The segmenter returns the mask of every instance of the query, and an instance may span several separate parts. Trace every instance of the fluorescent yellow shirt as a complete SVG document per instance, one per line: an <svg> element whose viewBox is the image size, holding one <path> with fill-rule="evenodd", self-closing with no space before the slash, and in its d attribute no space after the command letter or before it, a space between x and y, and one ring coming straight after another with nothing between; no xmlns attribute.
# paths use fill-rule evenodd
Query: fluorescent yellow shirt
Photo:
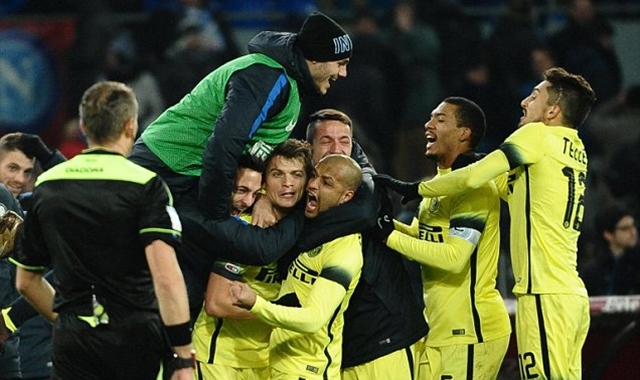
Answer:
<svg viewBox="0 0 640 380"><path fill-rule="evenodd" d="M278 300L271 303L258 296L251 312L275 327L271 336L271 366L281 372L309 379L341 379L340 370L342 355L342 334L344 322L343 316L351 296L359 280L363 263L361 234L353 234L338 238L311 251L300 254L289 267L288 276L283 282Z"/></svg>
<svg viewBox="0 0 640 380"><path fill-rule="evenodd" d="M458 195L422 199L417 217L409 228L401 226L388 237L387 245L410 259L421 263L425 316L430 326L426 344L435 347L480 343L497 339L509 335L511 331L509 317L503 301L496 287L496 282L499 254L499 229L500 201L495 184L491 181L477 189ZM451 170L439 170L439 177Z"/></svg>
<svg viewBox="0 0 640 380"><path fill-rule="evenodd" d="M272 327L259 319L249 320L239 320L218 318L207 315L203 307L196 321L192 335L194 348L198 360L205 363L223 365L238 368L260 368L269 366L269 344ZM277 272L277 264L273 263L266 266L241 266L234 263L235 268L243 268L242 280L248 284L255 292L265 299L270 300L277 298L280 288L280 284ZM242 214L240 218L250 222L252 217L248 214Z"/></svg>
<svg viewBox="0 0 640 380"><path fill-rule="evenodd" d="M577 272L577 243L584 214L584 203L587 168L587 158L584 146L575 129L563 127L550 127L540 123L530 123L520 128L507 138L500 148L474 164L437 179L421 183L419 191L422 196L430 196L454 194L478 187L493 178L508 171L507 196L511 219L510 241L512 266L516 283L513 290L514 294L570 294L587 295L585 287Z"/></svg>

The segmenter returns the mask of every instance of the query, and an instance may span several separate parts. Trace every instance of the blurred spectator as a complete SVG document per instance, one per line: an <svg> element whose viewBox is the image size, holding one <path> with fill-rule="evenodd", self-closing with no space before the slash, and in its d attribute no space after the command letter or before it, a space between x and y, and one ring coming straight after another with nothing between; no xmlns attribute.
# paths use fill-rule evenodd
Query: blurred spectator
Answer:
<svg viewBox="0 0 640 380"><path fill-rule="evenodd" d="M638 252L638 233L633 212L623 204L614 203L606 205L600 209L596 217L596 230L599 241L593 260L583 266L580 270L581 275L590 296L640 294L640 252Z"/></svg>
<svg viewBox="0 0 640 380"><path fill-rule="evenodd" d="M422 21L432 25L437 32L440 43L439 65L440 79L445 93L453 87L458 86L465 76L465 72L475 61L477 57L482 55L484 42L482 32L478 21L465 12L465 10L458 1L441 1L422 1L417 3L418 15ZM448 94L458 95L449 91Z"/></svg>
<svg viewBox="0 0 640 380"><path fill-rule="evenodd" d="M75 116L78 111L77 107L85 90L94 83L102 68L107 47L117 32L119 22L117 16L112 10L107 0L93 0L91 1L75 1L77 7L76 11L77 19L76 38L69 53L70 79L69 83L70 89L70 96L68 113ZM55 2L46 2L52 4Z"/></svg>
<svg viewBox="0 0 640 380"><path fill-rule="evenodd" d="M80 153L83 150L87 148L87 144L79 126L79 121L77 118L73 118L63 125L62 140L58 147L58 149L62 155L69 159Z"/></svg>
<svg viewBox="0 0 640 380"><path fill-rule="evenodd" d="M158 116L163 112L166 106L164 99L160 90L159 83L154 74L145 68L139 57L137 44L131 32L127 30L122 30L110 43L107 48L104 59L103 70L96 79L96 81L107 80L122 82L126 84L134 90L138 103L138 115L139 135Z"/></svg>
<svg viewBox="0 0 640 380"><path fill-rule="evenodd" d="M228 43L223 31L218 22L214 19L212 11L208 7L209 0L179 0L182 6L181 13L181 18L178 28L186 28L190 26L194 26L199 29L201 42L204 49L209 49L218 52L223 52L229 49Z"/></svg>
<svg viewBox="0 0 640 380"><path fill-rule="evenodd" d="M504 91L511 91L520 95L528 95L532 87L528 87L527 94L519 93L521 83L530 78L532 50L539 42L537 31L535 10L533 0L505 0L506 10L497 20L486 44L488 64L492 79L499 82ZM536 83L541 80L538 76Z"/></svg>
<svg viewBox="0 0 640 380"><path fill-rule="evenodd" d="M553 67L557 67L557 62L550 48L545 43L538 43L531 47L528 64L528 70L524 78L518 83L518 93L520 94L520 98L524 98L530 94L532 88L541 80L543 72Z"/></svg>
<svg viewBox="0 0 640 380"><path fill-rule="evenodd" d="M478 147L478 152L488 152L497 148L516 127L521 113L520 102L522 98L517 97L513 92L505 91L500 82L492 78L489 68L483 56L476 56L474 60L470 60L462 78L450 89L450 95L462 96L473 100L484 110L487 123L486 135Z"/></svg>
<svg viewBox="0 0 640 380"><path fill-rule="evenodd" d="M613 43L614 30L611 24L597 13L591 0L571 0L568 5L567 20L566 25L557 32L549 37L549 42L558 61L559 65L570 71L583 76L590 82L597 96L598 103L604 102L620 93L622 82L622 72Z"/></svg>
<svg viewBox="0 0 640 380"><path fill-rule="evenodd" d="M161 80L160 85L163 96L168 106L174 105L185 95L203 78L209 73L224 63L238 56L238 48L222 12L216 10L209 22L216 22L218 43L212 44L213 37L206 30L211 27L200 19L186 12L175 23L173 40L162 53L162 60L155 66L154 71ZM166 20L167 14L159 12L157 16Z"/></svg>
<svg viewBox="0 0 640 380"><path fill-rule="evenodd" d="M588 140L593 146L592 150L603 157L603 166L605 170L611 166L611 162L614 156L618 152L631 142L640 139L640 84L636 84L631 86L625 91L594 109L588 120ZM590 154L591 160L595 154Z"/></svg>
<svg viewBox="0 0 640 380"><path fill-rule="evenodd" d="M395 105L393 114L398 116L395 120L395 147L393 154L392 174L396 177L405 180L416 180L435 173L431 163L425 163L423 158L425 150L425 141L414 137L424 134L423 125L441 98L442 92L439 73L440 53L440 43L436 30L418 20L414 1L399 0L393 8L393 23L386 33L387 40L392 52L398 61L398 68L394 75L397 91L391 90Z"/></svg>

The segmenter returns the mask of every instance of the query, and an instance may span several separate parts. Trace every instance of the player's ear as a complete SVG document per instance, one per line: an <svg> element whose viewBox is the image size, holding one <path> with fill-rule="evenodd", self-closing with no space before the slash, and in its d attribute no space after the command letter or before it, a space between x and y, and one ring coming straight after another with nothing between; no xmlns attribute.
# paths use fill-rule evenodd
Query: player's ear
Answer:
<svg viewBox="0 0 640 380"><path fill-rule="evenodd" d="M354 190L347 190L342 196L339 203L340 204L346 203L352 199L355 193Z"/></svg>
<svg viewBox="0 0 640 380"><path fill-rule="evenodd" d="M471 137L472 133L470 128L466 127L462 127L460 128L461 132L459 139L460 142L466 141L471 139Z"/></svg>

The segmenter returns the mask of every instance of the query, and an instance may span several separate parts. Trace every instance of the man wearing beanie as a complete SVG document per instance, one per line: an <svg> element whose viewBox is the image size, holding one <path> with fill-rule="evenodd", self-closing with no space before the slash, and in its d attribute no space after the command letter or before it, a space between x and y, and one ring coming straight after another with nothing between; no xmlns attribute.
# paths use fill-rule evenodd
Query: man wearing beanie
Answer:
<svg viewBox="0 0 640 380"><path fill-rule="evenodd" d="M316 12L308 16L298 33L263 31L254 36L248 44L248 54L227 62L206 76L180 102L169 108L147 127L134 146L130 159L138 164L156 172L166 181L175 199L175 206L183 223L185 241L206 234L208 238L220 240L216 245L217 252L237 247L239 243L253 242L263 237L276 239L280 245L284 239L293 246L302 227L304 214L296 213L278 222L276 229L286 237L275 236L273 230L243 225L231 217L229 207L239 157L245 152L257 159L266 160L274 147L288 138L297 122L303 96L320 96L326 94L332 82L347 75L347 66L353 49L350 37L340 25L322 13ZM181 255L181 265L189 287L191 301L196 313L200 310L206 279L197 278L198 267L208 264L214 255L210 244L195 244L203 247ZM251 233L250 237L238 237L243 233ZM271 257L264 258L268 263L276 259ZM254 261L243 264L259 265ZM258 243L260 248L270 244Z"/></svg>

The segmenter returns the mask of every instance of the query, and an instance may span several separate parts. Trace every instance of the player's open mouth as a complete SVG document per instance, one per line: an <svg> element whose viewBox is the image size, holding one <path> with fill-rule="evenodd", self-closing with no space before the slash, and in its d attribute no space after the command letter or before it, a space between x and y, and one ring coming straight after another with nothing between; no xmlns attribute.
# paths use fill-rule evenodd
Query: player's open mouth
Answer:
<svg viewBox="0 0 640 380"><path fill-rule="evenodd" d="M437 141L437 137L430 133L426 133L425 135L427 142L426 147L428 148L434 143Z"/></svg>
<svg viewBox="0 0 640 380"><path fill-rule="evenodd" d="M313 212L316 210L317 206L317 197L314 195L316 194L308 193L307 196L306 211L309 212Z"/></svg>

